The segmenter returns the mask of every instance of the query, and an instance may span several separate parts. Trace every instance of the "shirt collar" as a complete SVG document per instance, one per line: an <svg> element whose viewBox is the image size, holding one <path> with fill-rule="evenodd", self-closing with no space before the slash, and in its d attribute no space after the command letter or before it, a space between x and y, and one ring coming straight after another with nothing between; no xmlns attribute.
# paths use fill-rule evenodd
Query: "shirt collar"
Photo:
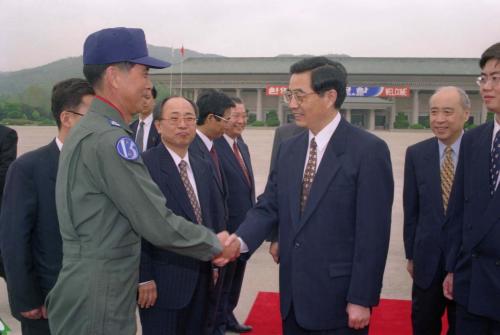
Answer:
<svg viewBox="0 0 500 335"><path fill-rule="evenodd" d="M173 159L176 166L179 167L179 163L183 160L187 163L187 167L190 168L189 155L187 151L185 157L181 157L167 146L164 143L165 147L170 154Z"/></svg>
<svg viewBox="0 0 500 335"><path fill-rule="evenodd" d="M236 138L234 139L227 135L228 134L223 134L223 136L226 140L230 146L232 148L235 142L236 143L237 143L237 139Z"/></svg>
<svg viewBox="0 0 500 335"><path fill-rule="evenodd" d="M152 124L153 120L153 115L152 113L150 114L144 119L139 118L139 123L142 122L144 122L145 126L150 126Z"/></svg>
<svg viewBox="0 0 500 335"><path fill-rule="evenodd" d="M63 142L57 137L56 136L55 141L57 146L59 150L60 151L61 151L63 146Z"/></svg>
<svg viewBox="0 0 500 335"><path fill-rule="evenodd" d="M312 138L314 138L317 145L317 150L319 151L323 151L326 147L332 136L335 131L340 123L341 117L339 112L337 112L337 114L332 121L325 126L322 130L315 135L309 130L309 142L310 144Z"/></svg>
<svg viewBox="0 0 500 335"><path fill-rule="evenodd" d="M196 129L196 132L203 142L209 151L211 150L213 145L213 141L211 140L203 133L198 129Z"/></svg>
<svg viewBox="0 0 500 335"><path fill-rule="evenodd" d="M464 132L462 131L461 135L460 135L454 143L450 145L453 154L456 155L459 153L461 140ZM448 146L438 139L438 143L439 149L440 158L443 158L445 154L445 149Z"/></svg>

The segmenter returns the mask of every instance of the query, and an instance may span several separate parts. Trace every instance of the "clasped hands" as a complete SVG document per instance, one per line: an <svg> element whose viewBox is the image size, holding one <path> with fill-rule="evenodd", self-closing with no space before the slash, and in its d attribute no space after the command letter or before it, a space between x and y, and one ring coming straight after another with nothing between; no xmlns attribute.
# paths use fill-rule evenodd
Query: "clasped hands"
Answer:
<svg viewBox="0 0 500 335"><path fill-rule="evenodd" d="M223 248L222 252L214 257L212 261L213 264L219 267L225 266L228 263L235 260L239 257L240 253L240 247L241 243L237 235L233 234L229 235L228 231L221 231L217 236Z"/></svg>

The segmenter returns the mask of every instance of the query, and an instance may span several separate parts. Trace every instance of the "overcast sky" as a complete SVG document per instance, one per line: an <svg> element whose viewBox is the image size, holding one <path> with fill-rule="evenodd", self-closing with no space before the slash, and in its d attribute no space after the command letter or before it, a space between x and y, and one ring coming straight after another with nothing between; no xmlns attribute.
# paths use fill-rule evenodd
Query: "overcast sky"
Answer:
<svg viewBox="0 0 500 335"><path fill-rule="evenodd" d="M0 0L0 71L9 71L38 66L66 57L82 55L83 42L87 35L102 28L118 26L140 27L145 30L147 42L154 45L179 47L183 44L185 48L207 53L214 53L226 56L275 56L279 54L315 54L341 53L361 57L479 57L486 47L500 40L500 0L299 0L92 0Z"/></svg>

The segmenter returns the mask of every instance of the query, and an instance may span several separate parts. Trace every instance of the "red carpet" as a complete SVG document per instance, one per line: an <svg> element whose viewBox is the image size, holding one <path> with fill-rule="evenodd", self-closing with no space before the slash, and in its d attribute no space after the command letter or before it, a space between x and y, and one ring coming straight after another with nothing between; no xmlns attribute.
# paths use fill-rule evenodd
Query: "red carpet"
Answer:
<svg viewBox="0 0 500 335"><path fill-rule="evenodd" d="M370 335L411 335L411 323L410 321L411 307L410 301L404 300L382 299L378 307L374 308L370 328ZM253 331L249 334L258 335L282 335L280 312L279 314L279 297L278 293L270 292L259 292L248 317L245 323L253 326ZM445 335L446 325L441 333Z"/></svg>

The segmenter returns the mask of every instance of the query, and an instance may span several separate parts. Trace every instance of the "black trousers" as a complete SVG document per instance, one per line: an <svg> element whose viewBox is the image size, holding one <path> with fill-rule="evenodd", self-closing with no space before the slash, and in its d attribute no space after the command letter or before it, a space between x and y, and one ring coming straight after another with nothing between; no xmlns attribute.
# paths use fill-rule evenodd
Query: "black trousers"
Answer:
<svg viewBox="0 0 500 335"><path fill-rule="evenodd" d="M139 309L143 335L209 335L211 332L207 319L209 316L209 292L212 285L211 268L208 267L199 272L198 282L195 291L191 300L187 306L181 309L173 309L159 308L155 306L148 309Z"/></svg>
<svg viewBox="0 0 500 335"><path fill-rule="evenodd" d="M500 335L500 321L498 321L469 313L463 305L457 304L456 307L456 335Z"/></svg>
<svg viewBox="0 0 500 335"><path fill-rule="evenodd" d="M286 318L282 322L283 331L283 335L368 335L369 327L358 330L352 328L346 327L336 329L324 330L316 331L318 330L308 330L301 327L297 322L293 305L292 303L291 309L289 313Z"/></svg>
<svg viewBox="0 0 500 335"><path fill-rule="evenodd" d="M218 305L216 319L216 327L229 324L230 325L235 324L237 321L234 316L233 312L238 303L244 276L246 266L246 262L239 259L226 265L226 271L224 277L220 301Z"/></svg>
<svg viewBox="0 0 500 335"><path fill-rule="evenodd" d="M441 320L446 308L449 327L447 333L449 335L455 335L455 330L456 310L455 303L445 298L443 292L442 284L446 275L444 268L441 263L429 288L423 289L414 283L412 290L412 326L414 335L441 335L442 325Z"/></svg>
<svg viewBox="0 0 500 335"><path fill-rule="evenodd" d="M27 322L21 322L21 325L22 335L50 335L50 331L49 327L48 320L44 319L39 319L37 320L30 320Z"/></svg>

